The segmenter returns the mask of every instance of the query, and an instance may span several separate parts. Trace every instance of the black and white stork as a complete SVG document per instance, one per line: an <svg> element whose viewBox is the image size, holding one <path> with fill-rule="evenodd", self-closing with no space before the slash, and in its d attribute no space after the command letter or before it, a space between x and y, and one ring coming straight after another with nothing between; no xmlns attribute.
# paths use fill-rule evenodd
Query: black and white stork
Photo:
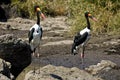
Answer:
<svg viewBox="0 0 120 80"><path fill-rule="evenodd" d="M84 57L85 45L86 43L90 38L91 24L90 26L89 18L90 18L95 21L96 21L98 20L94 17L88 12L86 12L85 15L85 17L87 21L87 27L82 30L79 32L77 34L74 38L74 43L73 41L71 53L74 55L77 54L77 50L80 44L82 47L81 56L80 54L81 58L83 67L84 69Z"/></svg>
<svg viewBox="0 0 120 80"><path fill-rule="evenodd" d="M45 17L43 13L41 11L39 7L40 6L36 6L34 7L36 14L37 12L37 23L32 26L29 31L28 35L29 39L29 43L32 51L33 51L33 56L36 56L34 55L38 56L39 58L39 54L36 55L35 52L36 48L38 47L39 47L41 39L42 39L42 35L43 31L41 26L40 23L40 14L42 18L45 19ZM40 48L38 48L38 49L39 49Z"/></svg>
<svg viewBox="0 0 120 80"><path fill-rule="evenodd" d="M45 17L43 13L41 11L39 7L40 6L35 6L34 9L37 15L37 23L32 26L29 31L28 35L29 39L29 43L32 51L33 52L32 57L39 57L40 56L39 51L40 47L39 49L40 43L40 42L42 38L43 31L41 26L40 23L40 14L42 18L45 19ZM36 54L35 52L37 47L38 49L38 53ZM35 66L34 68L34 73L35 71Z"/></svg>

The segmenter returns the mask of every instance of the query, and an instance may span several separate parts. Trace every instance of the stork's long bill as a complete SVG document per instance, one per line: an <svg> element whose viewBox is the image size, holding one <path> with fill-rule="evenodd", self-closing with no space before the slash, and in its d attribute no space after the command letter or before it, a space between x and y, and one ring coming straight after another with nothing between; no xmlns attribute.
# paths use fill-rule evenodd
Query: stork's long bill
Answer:
<svg viewBox="0 0 120 80"><path fill-rule="evenodd" d="M88 14L88 18L89 16L92 20L97 21L97 19L90 14Z"/></svg>
<svg viewBox="0 0 120 80"><path fill-rule="evenodd" d="M43 20L46 18L44 14L42 12L41 14L41 18L42 16Z"/></svg>

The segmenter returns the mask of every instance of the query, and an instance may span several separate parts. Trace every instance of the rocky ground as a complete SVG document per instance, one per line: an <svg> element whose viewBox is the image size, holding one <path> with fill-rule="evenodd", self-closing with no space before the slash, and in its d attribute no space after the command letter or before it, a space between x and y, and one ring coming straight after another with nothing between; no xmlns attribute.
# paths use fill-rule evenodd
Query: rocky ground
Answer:
<svg viewBox="0 0 120 80"><path fill-rule="evenodd" d="M54 18L46 18L46 20L42 21L41 24L43 27L44 32L41 44L40 52L39 52L41 55L40 59L36 59L36 62L32 63L34 65L42 67L51 64L49 65L58 66L62 66L68 68L76 67L77 68L81 69L81 63L80 56L79 54L74 56L75 55L71 55L71 47L73 40L73 38L68 35L67 32L69 29L69 25L67 22L67 18L65 17L56 17ZM102 61L100 60L109 60L115 63L119 66L120 66L120 36L118 35L113 36L109 35L101 34L103 35L91 35L91 38L86 48L85 55L85 66L86 68L90 66L90 65L94 65L100 62ZM35 20L31 20L19 18L14 18L16 19L9 19L8 22L0 22L0 35L7 34L11 33L20 38L28 42L28 37L27 39L28 31L32 25L33 25L37 22ZM120 70L117 70L110 73L114 73L114 75L120 76L120 75L118 75L120 72ZM120 78L113 79L105 78L107 77L102 77L103 79L108 80L119 80ZM26 72L24 70L23 73L19 76L18 80L21 80L20 76ZM112 76L110 75L109 75L107 76ZM57 80L62 80L60 79L59 79ZM39 66L38 64L39 62ZM31 64L30 66L32 66Z"/></svg>

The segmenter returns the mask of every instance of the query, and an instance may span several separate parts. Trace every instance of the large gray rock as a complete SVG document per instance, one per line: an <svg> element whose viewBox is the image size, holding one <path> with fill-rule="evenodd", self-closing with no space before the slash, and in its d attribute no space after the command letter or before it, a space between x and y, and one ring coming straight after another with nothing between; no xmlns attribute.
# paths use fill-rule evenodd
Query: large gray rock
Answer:
<svg viewBox="0 0 120 80"><path fill-rule="evenodd" d="M92 74L93 74L93 75L98 73L102 70L106 70L107 71L112 69L118 66L114 63L108 60L102 60L101 62L96 65L92 65L88 67L90 68L86 68L86 72L87 71Z"/></svg>
<svg viewBox="0 0 120 80"><path fill-rule="evenodd" d="M96 65L92 65L88 68L86 68L86 71L90 73L95 76L99 77L105 80L120 80L120 67L116 64L108 60L102 60L101 62Z"/></svg>
<svg viewBox="0 0 120 80"><path fill-rule="evenodd" d="M31 63L31 53L30 46L25 42L20 39L18 39L11 34L8 34L0 36L0 58L1 58L11 63L12 67L11 65L10 71L16 78L20 72Z"/></svg>
<svg viewBox="0 0 120 80"><path fill-rule="evenodd" d="M75 67L71 68L67 68L62 66L56 66L48 65L44 67L37 70L36 69L36 73L34 75L33 71L28 72L26 75L24 80L102 80L102 79L95 77L94 77L86 72ZM40 73L39 71L40 69Z"/></svg>
<svg viewBox="0 0 120 80"><path fill-rule="evenodd" d="M109 47L105 49L106 54L110 55L113 54L119 54L120 56L120 38L116 39L112 39L105 42L103 42L103 46L109 46Z"/></svg>
<svg viewBox="0 0 120 80"><path fill-rule="evenodd" d="M0 80L12 80L10 79L4 75L2 74L0 74Z"/></svg>
<svg viewBox="0 0 120 80"><path fill-rule="evenodd" d="M118 45L113 45L109 48L104 51L109 55L114 54L119 54L120 56L120 43L116 44Z"/></svg>
<svg viewBox="0 0 120 80"><path fill-rule="evenodd" d="M10 80L14 78L12 74L10 72L11 64L10 63L5 61L2 59L0 59L0 80Z"/></svg>

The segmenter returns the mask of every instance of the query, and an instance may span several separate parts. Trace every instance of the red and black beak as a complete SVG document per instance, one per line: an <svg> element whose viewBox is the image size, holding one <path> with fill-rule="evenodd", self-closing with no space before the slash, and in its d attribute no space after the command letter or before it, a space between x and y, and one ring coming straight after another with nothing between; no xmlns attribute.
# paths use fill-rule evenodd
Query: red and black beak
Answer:
<svg viewBox="0 0 120 80"><path fill-rule="evenodd" d="M44 14L41 12L41 16L43 19L44 20L46 18Z"/></svg>
<svg viewBox="0 0 120 80"><path fill-rule="evenodd" d="M97 21L97 19L90 14L88 14L88 18L89 16L92 20Z"/></svg>

